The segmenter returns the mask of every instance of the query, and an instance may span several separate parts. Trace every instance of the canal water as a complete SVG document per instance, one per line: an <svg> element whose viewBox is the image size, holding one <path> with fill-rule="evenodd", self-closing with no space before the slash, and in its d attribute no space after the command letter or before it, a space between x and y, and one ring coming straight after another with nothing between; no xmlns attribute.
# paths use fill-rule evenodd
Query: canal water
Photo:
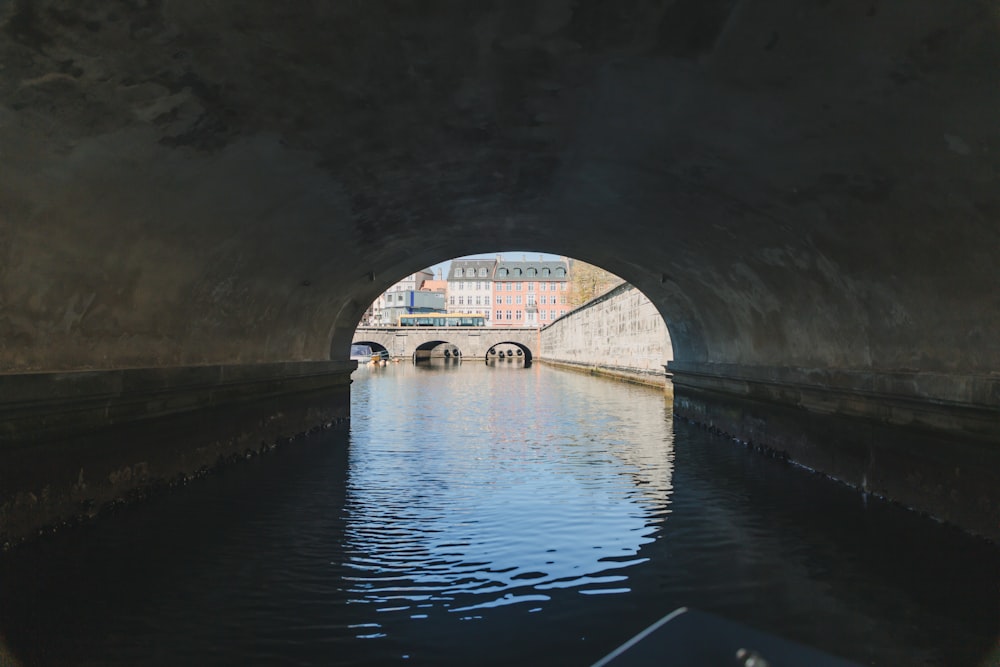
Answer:
<svg viewBox="0 0 1000 667"><path fill-rule="evenodd" d="M1000 551L960 532L778 460L772 460L674 417L662 391L544 367L454 361L360 369L354 373L352 428L310 437L94 522L0 556L0 665L588 665L680 605L701 609L871 665L996 666L1000 633Z"/></svg>

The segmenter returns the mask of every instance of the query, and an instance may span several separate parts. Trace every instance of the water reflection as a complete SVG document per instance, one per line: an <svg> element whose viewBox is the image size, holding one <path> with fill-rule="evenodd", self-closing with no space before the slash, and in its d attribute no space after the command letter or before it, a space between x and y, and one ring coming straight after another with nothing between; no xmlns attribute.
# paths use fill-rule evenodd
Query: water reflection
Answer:
<svg viewBox="0 0 1000 667"><path fill-rule="evenodd" d="M352 446L346 506L346 550L353 573L348 579L353 602L373 605L373 624L379 613L438 609L466 615L502 606L521 605L529 611L542 610L556 588L590 595L628 593L628 568L647 560L639 555L641 547L654 539L667 513L671 491L672 443L663 428L650 432L641 424L662 423L662 419L630 420L620 389L577 396L554 375L522 368L516 384L505 372L502 386L493 373L449 374L447 364L420 367L440 371L443 381L423 386L435 408L385 413L352 428ZM355 401L394 400L394 392L374 383L363 387L357 384Z"/></svg>
<svg viewBox="0 0 1000 667"><path fill-rule="evenodd" d="M327 431L93 524L0 556L0 634L24 665L378 665L401 662L438 665L590 664L678 605L697 607L870 665L973 667L995 665L1000 634L1000 551L877 499L868 503L842 485L752 453L696 427L675 422L658 391L546 368L494 368L468 363L366 367L354 372L352 431Z"/></svg>

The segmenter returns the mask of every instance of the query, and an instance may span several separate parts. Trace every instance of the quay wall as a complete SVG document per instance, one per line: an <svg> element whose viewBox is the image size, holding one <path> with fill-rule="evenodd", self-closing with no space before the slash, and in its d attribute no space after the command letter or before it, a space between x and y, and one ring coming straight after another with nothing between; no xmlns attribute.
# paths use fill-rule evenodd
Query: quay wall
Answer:
<svg viewBox="0 0 1000 667"><path fill-rule="evenodd" d="M540 336L541 347L540 362L595 374L660 386L668 386L665 366L673 357L670 337L663 319L654 305L634 286L624 283L561 317L542 330Z"/></svg>

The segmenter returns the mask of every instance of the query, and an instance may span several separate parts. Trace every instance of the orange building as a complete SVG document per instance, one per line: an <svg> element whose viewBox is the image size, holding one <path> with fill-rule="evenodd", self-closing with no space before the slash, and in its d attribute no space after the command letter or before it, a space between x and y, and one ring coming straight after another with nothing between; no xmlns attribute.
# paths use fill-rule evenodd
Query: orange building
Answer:
<svg viewBox="0 0 1000 667"><path fill-rule="evenodd" d="M568 262L564 260L550 261L505 261L501 259L496 265L493 286L493 310L492 325L496 327L506 326L517 327L543 327L568 311Z"/></svg>
<svg viewBox="0 0 1000 667"><path fill-rule="evenodd" d="M448 284L446 280L440 279L428 279L423 281L423 282L419 288L420 291L425 291L446 293Z"/></svg>

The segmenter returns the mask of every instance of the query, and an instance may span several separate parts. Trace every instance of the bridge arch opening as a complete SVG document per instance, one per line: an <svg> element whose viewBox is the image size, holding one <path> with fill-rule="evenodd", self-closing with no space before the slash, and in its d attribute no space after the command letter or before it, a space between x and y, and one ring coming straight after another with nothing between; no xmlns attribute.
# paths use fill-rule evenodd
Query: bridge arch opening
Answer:
<svg viewBox="0 0 1000 667"><path fill-rule="evenodd" d="M389 356L389 351L387 347L378 341L370 340L360 339L352 342L352 346L366 346L370 348L373 353Z"/></svg>
<svg viewBox="0 0 1000 667"><path fill-rule="evenodd" d="M462 351L457 345L445 340L431 340L418 345L414 350L412 354L412 359L414 363L426 362L436 358L452 361L460 361L462 357Z"/></svg>
<svg viewBox="0 0 1000 667"><path fill-rule="evenodd" d="M492 345L486 352L484 362L488 364L500 362L522 362L526 368L531 366L533 361L533 354L530 347L522 343L510 340L503 340Z"/></svg>

